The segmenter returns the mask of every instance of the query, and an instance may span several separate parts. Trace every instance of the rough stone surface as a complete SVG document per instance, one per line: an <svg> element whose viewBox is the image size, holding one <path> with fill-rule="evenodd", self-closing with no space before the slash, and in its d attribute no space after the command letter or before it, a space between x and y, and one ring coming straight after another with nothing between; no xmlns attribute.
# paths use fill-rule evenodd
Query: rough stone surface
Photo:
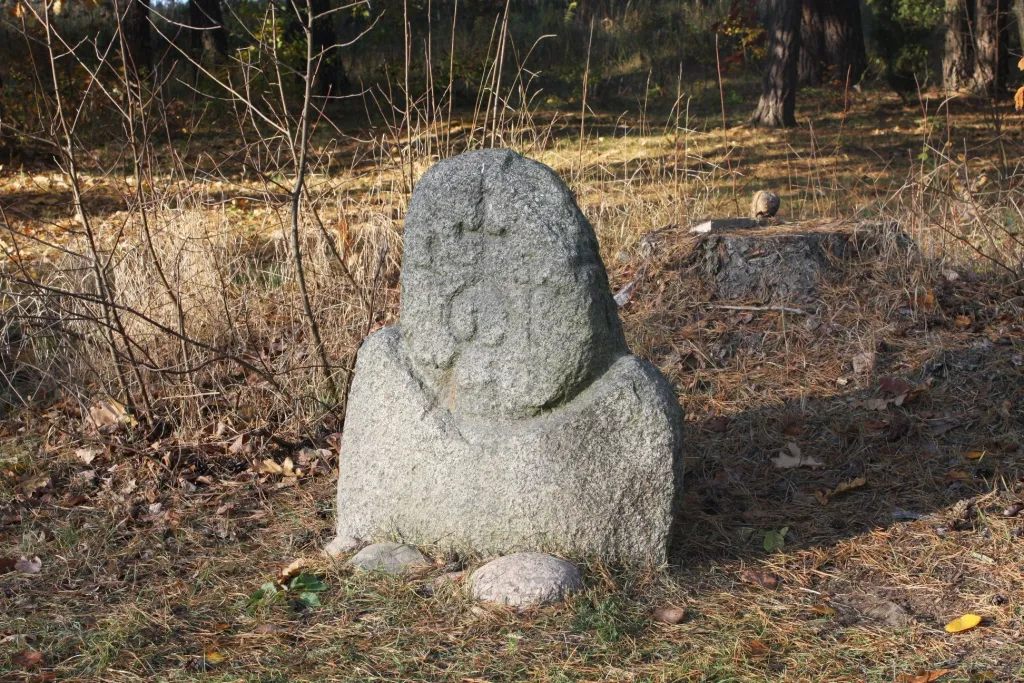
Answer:
<svg viewBox="0 0 1024 683"><path fill-rule="evenodd" d="M568 188L550 168L509 151L487 150L467 153L436 165L419 181L407 215L402 275L401 327L415 371L431 385L448 389L453 411L469 415L519 417L532 415L570 399L627 350L593 231L578 208Z"/></svg>
<svg viewBox="0 0 1024 683"><path fill-rule="evenodd" d="M520 608L557 602L582 588L582 578L576 566L570 562L542 553L520 553L499 558L490 562L473 573L470 578L471 591L474 599Z"/></svg>
<svg viewBox="0 0 1024 683"><path fill-rule="evenodd" d="M408 545L389 542L372 544L362 549L349 561L349 565L357 569L365 571L381 571L393 574L403 573L415 568L429 566L428 562L418 549Z"/></svg>
<svg viewBox="0 0 1024 683"><path fill-rule="evenodd" d="M489 554L533 550L592 555L634 563L663 562L679 473L682 415L670 385L653 366L628 353L593 232L564 184L550 169L507 151L468 152L433 167L416 186L406 223L400 324L375 333L360 348L349 398L338 486L338 538L365 541L391 534L412 542Z"/></svg>

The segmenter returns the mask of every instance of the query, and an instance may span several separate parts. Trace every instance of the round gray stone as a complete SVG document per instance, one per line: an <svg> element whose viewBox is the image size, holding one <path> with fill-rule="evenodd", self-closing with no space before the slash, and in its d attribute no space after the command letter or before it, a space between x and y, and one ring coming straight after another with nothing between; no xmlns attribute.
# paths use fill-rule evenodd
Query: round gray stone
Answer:
<svg viewBox="0 0 1024 683"><path fill-rule="evenodd" d="M582 580L579 570L570 562L542 553L518 553L493 560L473 573L470 579L472 595L478 600L520 608L557 602L582 588Z"/></svg>
<svg viewBox="0 0 1024 683"><path fill-rule="evenodd" d="M418 549L411 546L397 543L385 542L370 545L358 552L348 563L353 568L365 571L380 571L391 574L399 574L415 568L429 566L428 562Z"/></svg>

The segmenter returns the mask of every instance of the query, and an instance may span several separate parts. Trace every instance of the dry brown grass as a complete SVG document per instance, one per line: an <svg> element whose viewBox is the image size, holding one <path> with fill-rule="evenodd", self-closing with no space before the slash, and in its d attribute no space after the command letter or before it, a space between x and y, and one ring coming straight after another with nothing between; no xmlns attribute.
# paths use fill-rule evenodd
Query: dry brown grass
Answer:
<svg viewBox="0 0 1024 683"><path fill-rule="evenodd" d="M210 172L178 195L153 187L152 215L160 260L186 305L188 334L249 361L282 387L198 348L191 359L195 379L151 369L145 375L166 415L165 427L100 437L83 424L89 403L116 383L95 347L20 341L16 388L45 376L65 389L54 405L39 395L0 424L0 544L4 555L39 555L43 573L0 577L0 670L13 680L376 680L891 681L919 669L952 669L944 680L1022 680L1022 521L1000 512L1022 496L1022 313L1017 238L1019 178L1002 158L1019 158L1020 142L1005 131L995 141L987 117L955 108L952 125L875 93L855 97L846 112L832 100L809 101L803 113L815 126L778 134L733 128L728 161L712 116L690 120L690 130L653 129L634 118L594 117L581 160L573 121L508 128L506 140L556 168L572 183L598 234L614 288L646 272L622 314L631 346L658 365L676 386L688 420L686 500L669 570L640 573L589 563L586 593L564 605L522 614L476 606L456 589L429 595L422 587L451 563L475 565L480 558L437 558L437 569L406 580L359 576L318 556L332 529L334 456L319 452L316 471L293 482L260 471L260 460L298 458L302 448L326 447L339 416L325 415L322 380L310 358L285 242L281 197L229 165ZM332 362L342 374L364 333L395 319L406 174L426 169L424 136L415 145L319 141L312 203L343 260L344 270L311 217L305 225L308 274ZM661 232L653 257L640 250L641 237L653 230L745 206L750 192L764 186L781 192L787 217L896 219L921 247L916 254L891 246L844 268L812 305L821 325L811 330L804 317L764 311L750 316L711 307L713 294L685 264L692 241L680 227ZM42 261L36 234L54 245L74 244L74 216L45 199L52 170L4 170L5 212L30 268L55 282L72 282L73 260ZM123 301L169 328L176 320L136 230L137 211L109 212L123 189L97 175L87 198L101 215ZM313 560L329 586L320 609L299 610L285 603L248 612L245 598L297 556ZM178 342L136 315L131 332L159 368L180 367ZM913 402L873 412L853 402L875 396L883 376L903 378L916 388ZM770 459L790 441L826 464L821 470L778 470ZM966 611L985 616L984 625L962 635L946 634L941 625ZM667 603L686 607L688 618L676 627L651 621L651 610ZM775 592L738 581L743 569L772 572L782 579ZM876 351L879 364L871 375L853 373L851 359L862 351ZM867 484L821 502L814 495L863 475ZM766 553L762 536L788 526L784 549ZM39 303L8 289L7 310L31 311ZM16 654L39 650L43 662L24 670ZM909 524L894 518L894 509L923 516ZM10 281L21 271L11 258L3 275ZM96 452L88 465L75 454L80 447ZM967 157L942 152L946 138Z"/></svg>

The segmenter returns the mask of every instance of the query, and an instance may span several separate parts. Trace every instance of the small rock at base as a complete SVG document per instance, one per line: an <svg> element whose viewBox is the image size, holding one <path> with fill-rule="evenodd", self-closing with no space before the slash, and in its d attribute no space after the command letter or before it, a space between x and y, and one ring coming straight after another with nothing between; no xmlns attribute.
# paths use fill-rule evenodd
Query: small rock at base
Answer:
<svg viewBox="0 0 1024 683"><path fill-rule="evenodd" d="M479 600L520 608L557 602L582 588L582 580L579 570L570 562L543 553L518 553L493 560L473 573L470 579L472 596Z"/></svg>
<svg viewBox="0 0 1024 683"><path fill-rule="evenodd" d="M330 557L337 558L353 551L358 547L359 543L358 539L350 537L337 536L328 544L324 547L323 552Z"/></svg>
<svg viewBox="0 0 1024 683"><path fill-rule="evenodd" d="M400 574L415 568L429 566L428 562L418 549L407 545L389 542L372 544L358 552L348 563L353 568L365 571L380 571L391 574Z"/></svg>

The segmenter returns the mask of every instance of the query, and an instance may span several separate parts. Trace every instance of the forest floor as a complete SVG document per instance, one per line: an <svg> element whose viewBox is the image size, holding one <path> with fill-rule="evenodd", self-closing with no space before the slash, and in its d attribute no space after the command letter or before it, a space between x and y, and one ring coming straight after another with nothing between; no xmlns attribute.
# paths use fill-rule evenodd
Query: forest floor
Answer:
<svg viewBox="0 0 1024 683"><path fill-rule="evenodd" d="M421 681L1024 681L1024 298L1020 285L960 250L948 232L928 231L928 206L915 205L907 184L934 171L936 157L955 160L989 186L1011 186L1022 148L1019 116L959 103L948 116L877 93L850 98L824 93L801 104L799 130L769 133L734 124L726 142L711 110L704 129L681 135L635 118L596 117L582 146L571 122L546 129L553 139L534 154L566 175L595 226L615 290L644 273L622 315L631 346L671 378L687 416L685 497L668 567L639 572L583 561L587 590L562 604L521 613L471 602L458 583L433 588L438 575L482 561L434 554L435 567L401 578L357 574L320 553L332 536L337 438L237 440L240 424L212 413L207 428L146 443L131 428L103 436L87 427L81 407L70 400L6 415L0 433L0 680ZM678 227L661 231L654 256L640 253L644 234L709 215L743 212L751 192L762 187L780 192L785 218L882 217L898 205L919 250L887 249L845 265L801 314L721 309L684 261L691 239ZM59 174L39 161L0 169L0 200L18 231L56 242L75 222ZM240 231L266 232L273 207L252 205L244 181L229 175L205 185ZM339 171L322 174L357 203L382 176L365 171L373 159L338 145ZM295 561L324 584L315 607L286 592L278 602L253 596ZM123 188L114 177L89 178L89 209L115 220ZM235 138L208 128L194 133L210 155L235 144ZM951 634L943 626L965 613L982 617L978 627ZM260 464L287 458L307 468L301 477ZM668 605L686 610L679 624L657 620L654 611ZM376 326L394 319L395 291ZM386 204L374 219L401 225ZM350 230L373 211L352 208ZM779 467L798 450L805 466Z"/></svg>

